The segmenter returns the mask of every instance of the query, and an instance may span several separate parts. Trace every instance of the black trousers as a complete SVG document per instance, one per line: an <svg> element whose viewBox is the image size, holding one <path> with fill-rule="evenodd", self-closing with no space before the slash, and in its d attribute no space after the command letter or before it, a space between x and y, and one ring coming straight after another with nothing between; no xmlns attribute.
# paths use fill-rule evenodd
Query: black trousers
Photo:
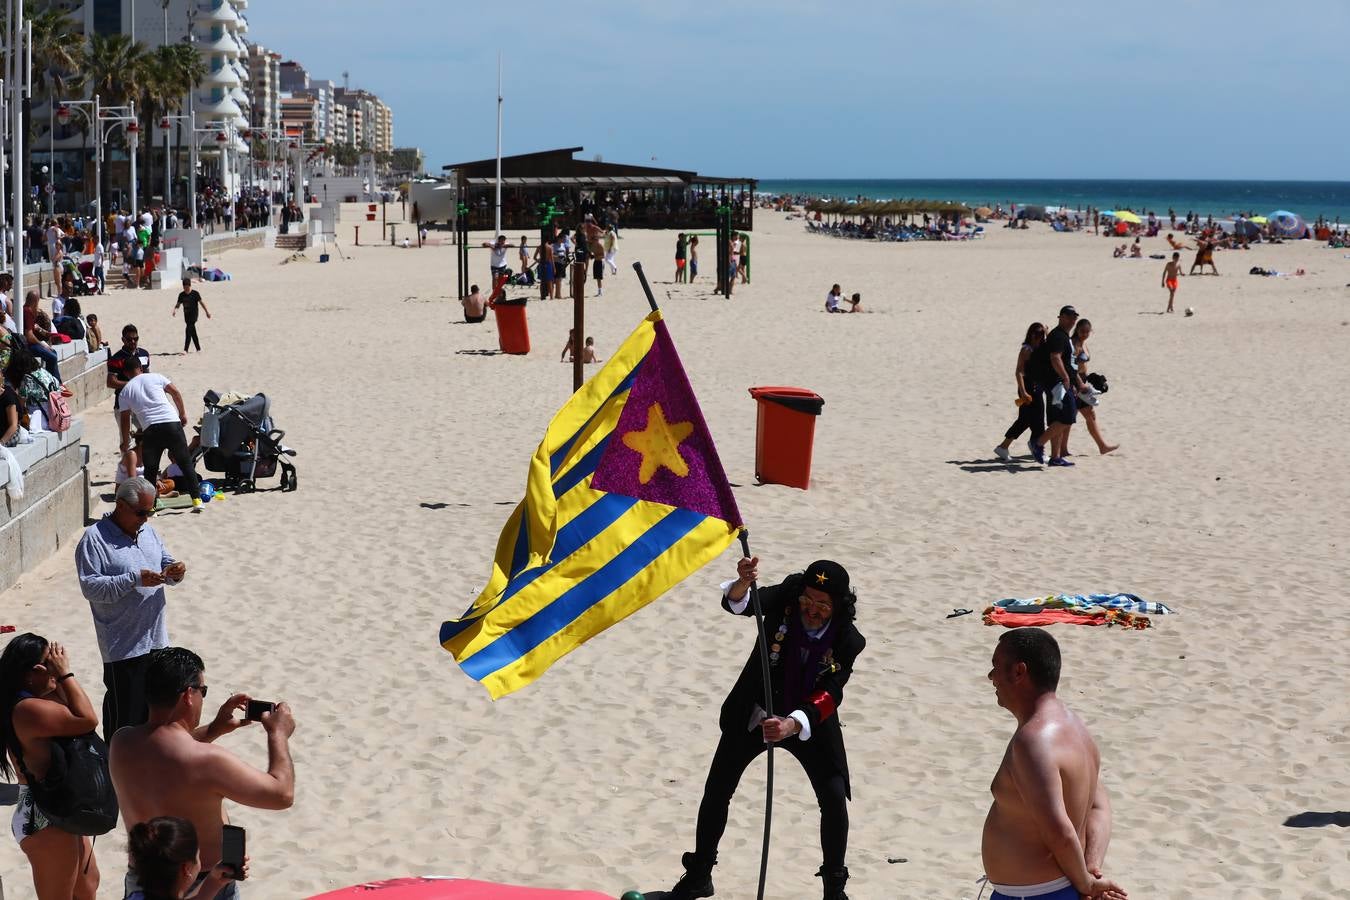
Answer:
<svg viewBox="0 0 1350 900"><path fill-rule="evenodd" d="M1040 390L1029 385L1029 393L1032 398L1031 402L1019 407L1018 418L1005 433L1005 437L1012 440L1017 438L1026 431L1030 431L1030 439L1037 444L1041 443L1041 437L1046 429L1043 394Z"/></svg>
<svg viewBox="0 0 1350 900"><path fill-rule="evenodd" d="M145 478L155 485L158 476L162 454L167 450L171 459L182 471L186 485L179 485L179 490L193 497L198 495L199 483L194 470L183 427L177 421L150 425L143 433L142 446Z"/></svg>
<svg viewBox="0 0 1350 900"><path fill-rule="evenodd" d="M716 862L717 848L726 826L730 801L745 770L751 762L767 749L761 729L724 733L712 760L697 818L695 858L698 865L710 868ZM806 772L816 796L821 815L820 836L825 872L836 872L844 869L849 825L845 779L825 753L823 745L812 740L803 742L794 736L775 745L795 757Z"/></svg>
<svg viewBox="0 0 1350 900"><path fill-rule="evenodd" d="M102 707L103 735L105 742L110 742L114 733L121 727L145 724L148 720L148 704L146 700L144 686L144 671L149 659L149 654L104 664L103 675L105 690Z"/></svg>
<svg viewBox="0 0 1350 900"><path fill-rule="evenodd" d="M196 329L196 318L185 318L185 338L184 353L188 352L190 345L200 352L201 348Z"/></svg>

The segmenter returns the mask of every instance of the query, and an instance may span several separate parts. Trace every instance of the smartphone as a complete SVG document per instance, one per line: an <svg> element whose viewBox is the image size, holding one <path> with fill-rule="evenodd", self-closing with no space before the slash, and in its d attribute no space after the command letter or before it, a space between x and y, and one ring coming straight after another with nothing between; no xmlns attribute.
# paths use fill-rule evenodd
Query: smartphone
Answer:
<svg viewBox="0 0 1350 900"><path fill-rule="evenodd" d="M245 856L245 828L227 824L222 826L221 864L231 867L236 877L242 876Z"/></svg>
<svg viewBox="0 0 1350 900"><path fill-rule="evenodd" d="M246 720L253 721L260 721L261 715L275 710L275 702L255 700L249 700L247 704L246 715Z"/></svg>

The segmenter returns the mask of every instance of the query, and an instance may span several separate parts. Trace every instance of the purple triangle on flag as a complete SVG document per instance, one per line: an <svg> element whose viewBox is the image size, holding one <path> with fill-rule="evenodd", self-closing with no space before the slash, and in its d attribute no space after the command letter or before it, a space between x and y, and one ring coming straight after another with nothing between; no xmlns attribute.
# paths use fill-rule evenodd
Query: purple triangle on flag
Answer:
<svg viewBox="0 0 1350 900"><path fill-rule="evenodd" d="M623 410L592 477L592 488L686 509L724 520L738 528L743 522L710 434L663 319L655 322L653 344L643 360Z"/></svg>

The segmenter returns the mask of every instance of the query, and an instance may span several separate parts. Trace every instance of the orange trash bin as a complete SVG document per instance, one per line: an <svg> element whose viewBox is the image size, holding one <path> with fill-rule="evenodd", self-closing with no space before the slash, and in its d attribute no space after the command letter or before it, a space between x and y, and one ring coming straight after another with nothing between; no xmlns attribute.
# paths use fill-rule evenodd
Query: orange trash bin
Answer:
<svg viewBox="0 0 1350 900"><path fill-rule="evenodd" d="M494 319L497 326L500 348L503 352L513 354L528 354L530 350L530 342L526 312L527 298L497 300L493 304Z"/></svg>
<svg viewBox="0 0 1350 900"><path fill-rule="evenodd" d="M805 489L809 488L815 422L823 407L824 399L814 392L803 388L780 386L751 387L749 392L757 402L757 421L755 471L760 483L772 483Z"/></svg>

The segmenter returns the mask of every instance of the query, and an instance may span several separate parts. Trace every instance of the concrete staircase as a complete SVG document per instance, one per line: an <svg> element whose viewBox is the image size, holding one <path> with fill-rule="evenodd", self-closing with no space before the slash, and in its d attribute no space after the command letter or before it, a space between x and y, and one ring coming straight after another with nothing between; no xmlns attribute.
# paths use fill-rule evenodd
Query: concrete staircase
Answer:
<svg viewBox="0 0 1350 900"><path fill-rule="evenodd" d="M276 236L275 243L276 248L291 252L303 251L307 245L307 235L303 233L297 234L279 234Z"/></svg>

